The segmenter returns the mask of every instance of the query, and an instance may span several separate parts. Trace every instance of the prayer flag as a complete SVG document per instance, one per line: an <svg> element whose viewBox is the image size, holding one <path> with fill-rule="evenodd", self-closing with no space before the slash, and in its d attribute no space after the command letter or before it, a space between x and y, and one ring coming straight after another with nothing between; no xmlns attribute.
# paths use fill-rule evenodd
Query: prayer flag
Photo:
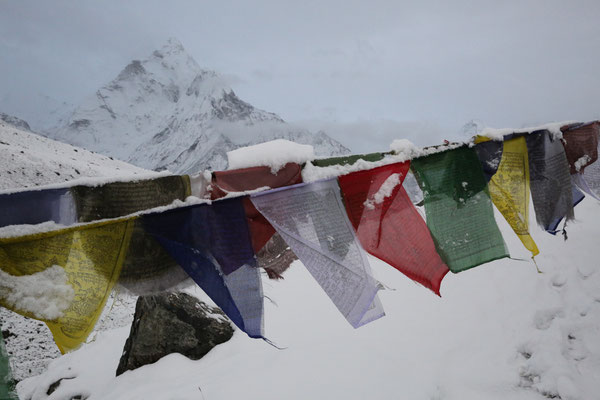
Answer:
<svg viewBox="0 0 600 400"><path fill-rule="evenodd" d="M553 140L549 131L538 131L525 136L528 152L531 194L538 224L551 233L555 233L554 221L564 218L568 221L574 219L573 202L573 187L569 170L569 166L562 143L558 140Z"/></svg>
<svg viewBox="0 0 600 400"><path fill-rule="evenodd" d="M593 171L596 164L600 164L599 161L587 167L584 174L577 173L571 175L573 182L581 191L586 193L596 199L600 201L600 186L598 186L599 182L591 180L592 184L588 183L588 180L591 174L588 174L588 172ZM592 189L597 187L597 190Z"/></svg>
<svg viewBox="0 0 600 400"><path fill-rule="evenodd" d="M563 143L565 148L566 154L571 170L571 174L579 173L583 173L586 167L595 162L598 158L598 151L600 124L599 120L588 123L571 125L561 128L563 135Z"/></svg>
<svg viewBox="0 0 600 400"><path fill-rule="evenodd" d="M276 232L257 254L257 258L258 266L264 269L270 279L283 279L283 274L289 267L293 261L297 260L296 256L281 236Z"/></svg>
<svg viewBox="0 0 600 400"><path fill-rule="evenodd" d="M37 224L49 221L53 221L58 224L66 225L70 225L77 222L77 215L74 200L68 188L62 188L60 189L32 190L19 192L0 194L0 227L11 225L28 224Z"/></svg>
<svg viewBox="0 0 600 400"><path fill-rule="evenodd" d="M336 178L309 184L301 184L256 194L250 197L253 203L289 245L350 324L356 328L385 315L376 296L381 286L372 276L367 258L358 241L346 213Z"/></svg>
<svg viewBox="0 0 600 400"><path fill-rule="evenodd" d="M457 273L487 262L508 256L506 247L493 215L493 209L480 163L474 149L467 147L461 147L413 160L411 167L424 194L424 201L427 225L430 231L439 255L453 273Z"/></svg>
<svg viewBox="0 0 600 400"><path fill-rule="evenodd" d="M407 175L410 162L393 164L340 176L339 181L348 214L363 248L373 255L388 263L410 278L420 283L439 295L441 281L449 270L437 253L429 231L423 219L413 205L402 185L403 178Z"/></svg>
<svg viewBox="0 0 600 400"><path fill-rule="evenodd" d="M191 195L190 182L188 175L179 176L174 175L136 181L107 183L99 186L75 186L71 188L76 204L79 222L88 222L101 219L116 218L152 208L169 205L176 200L184 200Z"/></svg>
<svg viewBox="0 0 600 400"><path fill-rule="evenodd" d="M578 189L576 182L576 177L581 174L575 174L571 175L572 185L571 190L572 188L572 204L573 208L581 202L586 196ZM563 220L564 216L554 219L551 223L547 231L550 233L555 235L558 231L558 227L561 221Z"/></svg>
<svg viewBox="0 0 600 400"><path fill-rule="evenodd" d="M540 253L528 230L529 208L529 165L526 141L523 136L504 141L502 158L498 170L489 183L489 188L492 200L527 249L535 256Z"/></svg>
<svg viewBox="0 0 600 400"><path fill-rule="evenodd" d="M596 160L595 162L590 160L583 171L579 175L576 180L577 185L583 190L599 201L600 199L600 161ZM595 131L598 138L598 147L597 152L600 152L600 122L597 121L592 124L587 126L587 130Z"/></svg>
<svg viewBox="0 0 600 400"><path fill-rule="evenodd" d="M54 231L12 238L0 238L0 269L13 276L31 275L45 270L50 267L57 265L65 270L68 283L74 290L74 298L69 308L65 310L62 316L54 320L50 320L38 317L30 311L15 308L8 304L5 298L0 298L0 305L26 316L45 321L52 333L59 350L64 353L77 348L87 337L92 330L119 275L126 254L133 223L132 219L122 219L68 228Z"/></svg>
<svg viewBox="0 0 600 400"><path fill-rule="evenodd" d="M160 213L143 215L142 222L145 230L155 238L189 275L226 314L236 325L251 337L262 337L262 324L263 306L262 289L259 272L256 265L241 197L214 202L210 205L205 204L179 208Z"/></svg>
<svg viewBox="0 0 600 400"><path fill-rule="evenodd" d="M475 150L480 162L487 182L489 182L493 175L497 172L502 155L503 143L502 141L492 141L480 136L478 136L475 141Z"/></svg>

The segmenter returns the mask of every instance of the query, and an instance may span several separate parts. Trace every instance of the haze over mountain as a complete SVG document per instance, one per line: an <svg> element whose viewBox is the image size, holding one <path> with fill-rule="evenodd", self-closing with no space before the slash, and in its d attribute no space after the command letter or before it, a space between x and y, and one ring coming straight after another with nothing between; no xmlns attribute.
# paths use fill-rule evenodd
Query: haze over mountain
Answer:
<svg viewBox="0 0 600 400"><path fill-rule="evenodd" d="M99 89L76 108L66 124L48 134L55 139L79 146L129 162L144 168L159 170L168 169L177 173L196 172L203 169L225 169L227 163L226 152L238 147L280 138L314 146L316 154L322 156L346 154L349 150L322 132L314 134L304 129L292 127L275 114L258 109L240 99L217 72L202 69L176 39L169 39L167 43L144 60L134 60L125 67L115 79Z"/></svg>

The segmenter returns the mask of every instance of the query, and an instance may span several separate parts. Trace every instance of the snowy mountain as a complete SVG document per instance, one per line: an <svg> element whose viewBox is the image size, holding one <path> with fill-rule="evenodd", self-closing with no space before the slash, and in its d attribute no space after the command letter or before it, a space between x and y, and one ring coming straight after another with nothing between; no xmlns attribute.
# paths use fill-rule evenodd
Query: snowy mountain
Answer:
<svg viewBox="0 0 600 400"><path fill-rule="evenodd" d="M216 72L203 70L176 39L171 39L159 50L155 51L146 59L133 61L123 69L115 79L99 89L79 106L65 125L51 134L54 138L129 162L144 168L159 170L168 169L177 173L197 172L202 169L224 169L227 163L226 152L238 147L280 138L313 145L318 156L339 155L347 153L348 149L322 132L314 134L306 130L291 127L275 114L260 110L241 100Z"/></svg>

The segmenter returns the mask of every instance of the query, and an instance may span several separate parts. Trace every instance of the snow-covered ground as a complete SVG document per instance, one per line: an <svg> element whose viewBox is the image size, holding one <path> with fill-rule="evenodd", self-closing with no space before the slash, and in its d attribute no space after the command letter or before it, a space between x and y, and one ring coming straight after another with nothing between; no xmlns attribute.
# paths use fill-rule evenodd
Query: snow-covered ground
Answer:
<svg viewBox="0 0 600 400"><path fill-rule="evenodd" d="M350 327L300 263L296 262L281 281L264 280L265 294L277 304L266 301L266 336L286 350L279 350L262 341L250 339L238 331L230 342L218 346L200 361L191 361L178 354L169 355L158 362L115 377L115 371L129 328L123 327L98 333L93 342L54 361L45 374L25 380L17 386L23 399L70 399L73 394L90 395L89 400L148 399L416 399L438 400L493 399L595 399L600 391L600 268L597 246L600 229L600 204L587 198L576 209L577 221L567 226L569 238L565 243L561 236L551 236L533 225L532 233L541 250L536 262L544 273L538 274L533 263L507 259L496 261L456 275L449 274L442 284L442 299L417 285L389 266L371 257L374 272L381 281L396 290L386 290L381 295L387 316L356 330ZM528 254L499 214L498 220L513 257L527 259ZM50 397L45 395L48 385L66 373L70 375ZM191 289L201 296L200 289Z"/></svg>
<svg viewBox="0 0 600 400"><path fill-rule="evenodd" d="M106 177L133 176L150 173L149 171L134 166L93 152L49 139L20 129L0 120L0 190L25 188L64 182L85 177Z"/></svg>

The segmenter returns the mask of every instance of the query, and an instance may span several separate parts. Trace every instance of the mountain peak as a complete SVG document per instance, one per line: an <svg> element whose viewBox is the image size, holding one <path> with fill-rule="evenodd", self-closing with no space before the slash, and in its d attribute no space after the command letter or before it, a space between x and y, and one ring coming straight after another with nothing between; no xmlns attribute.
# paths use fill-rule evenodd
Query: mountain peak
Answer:
<svg viewBox="0 0 600 400"><path fill-rule="evenodd" d="M169 169L178 173L196 172L204 168L221 169L226 167L226 152L240 146L281 138L305 144L313 144L318 155L338 155L348 151L342 145L326 137L290 127L277 115L258 109L239 98L218 72L202 69L186 51L177 39L171 38L160 48L144 59L131 61L113 81L99 89L75 110L67 124L57 130L53 137L147 168L160 170Z"/></svg>
<svg viewBox="0 0 600 400"><path fill-rule="evenodd" d="M180 55L182 54L187 55L187 53L183 45L178 39L171 37L158 49L153 52L152 56L156 58L162 59L166 57L170 57Z"/></svg>

